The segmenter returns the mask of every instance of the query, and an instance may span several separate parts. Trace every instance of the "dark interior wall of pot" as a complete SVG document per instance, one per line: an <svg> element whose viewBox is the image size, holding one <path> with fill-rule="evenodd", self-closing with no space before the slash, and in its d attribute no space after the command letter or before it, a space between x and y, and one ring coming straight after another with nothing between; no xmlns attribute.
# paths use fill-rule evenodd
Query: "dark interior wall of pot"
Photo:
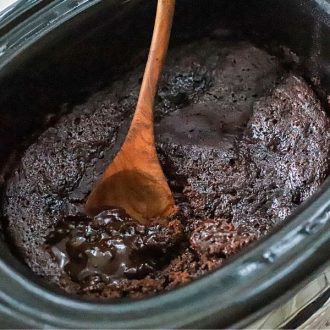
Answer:
<svg viewBox="0 0 330 330"><path fill-rule="evenodd" d="M3 184L17 156L46 126L56 121L60 113L70 110L73 105L84 101L95 91L103 88L123 73L136 65L145 61L152 28L156 1L137 1L133 0L125 5L118 1L118 5L105 1L58 28L18 56L1 76L0 85L0 165L2 169L1 185ZM288 46L301 57L305 76L317 86L323 86L319 91L324 100L328 88L330 91L330 64L326 57L330 43L324 43L330 31L330 23L324 19L316 1L258 0L221 0L178 0L171 44L171 48L187 40L198 39L217 29L217 33L229 38L249 38L260 44L282 44ZM7 160L13 150L17 150L10 161ZM227 34L229 30L236 32Z"/></svg>

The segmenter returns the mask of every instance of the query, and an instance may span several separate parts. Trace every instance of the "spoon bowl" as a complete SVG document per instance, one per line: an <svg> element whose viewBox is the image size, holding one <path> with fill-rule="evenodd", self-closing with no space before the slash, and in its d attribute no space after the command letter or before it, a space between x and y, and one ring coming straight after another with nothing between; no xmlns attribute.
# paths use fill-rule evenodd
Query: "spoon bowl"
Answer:
<svg viewBox="0 0 330 330"><path fill-rule="evenodd" d="M173 203L170 192L164 186L162 181L157 181L156 178L147 173L136 171L124 170L107 178L101 182L98 188L102 193L99 195L102 199L97 201L97 205L103 205L103 208L106 209L117 206L123 208L132 217L142 223L146 223L147 219L152 219L160 217L165 217L169 215L173 212L172 207ZM94 214L99 212L100 209L93 210L89 210Z"/></svg>

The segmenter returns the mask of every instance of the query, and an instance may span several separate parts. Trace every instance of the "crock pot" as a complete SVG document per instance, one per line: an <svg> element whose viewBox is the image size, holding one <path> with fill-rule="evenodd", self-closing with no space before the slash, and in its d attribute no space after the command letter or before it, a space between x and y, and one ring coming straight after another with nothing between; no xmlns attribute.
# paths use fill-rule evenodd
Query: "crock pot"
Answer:
<svg viewBox="0 0 330 330"><path fill-rule="evenodd" d="M106 302L89 301L70 296L46 283L31 272L12 252L2 232L0 243L0 313L1 327L14 328L30 327L37 328L51 327L62 328L223 328L296 326L302 310L312 315L311 302L315 307L329 299L330 267L330 183L328 179L315 195L297 209L294 214L271 234L236 256L229 264L183 287L147 299ZM128 60L133 53L148 48L156 1L122 0L18 0L0 14L0 118L7 118L0 121L0 163L2 167L11 151L24 143L24 138L41 127L47 115L58 112L57 105L85 98L94 90L100 89L110 79L119 75L124 66L135 65ZM300 59L299 65L306 79L312 84L327 108L327 94L330 90L330 4L327 0L178 0L171 46L200 37L217 27L223 31L229 28L244 34L257 43L280 45L283 52L290 48ZM19 120L28 110L31 120ZM12 132L9 140L8 131Z"/></svg>

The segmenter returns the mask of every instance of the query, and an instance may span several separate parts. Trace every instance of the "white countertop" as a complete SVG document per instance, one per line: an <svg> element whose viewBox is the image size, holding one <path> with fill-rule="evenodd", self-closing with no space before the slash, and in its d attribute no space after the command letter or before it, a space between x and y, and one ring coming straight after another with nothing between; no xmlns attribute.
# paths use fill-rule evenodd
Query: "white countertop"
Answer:
<svg viewBox="0 0 330 330"><path fill-rule="evenodd" d="M19 0L0 0L0 13L6 8L11 5L18 1Z"/></svg>

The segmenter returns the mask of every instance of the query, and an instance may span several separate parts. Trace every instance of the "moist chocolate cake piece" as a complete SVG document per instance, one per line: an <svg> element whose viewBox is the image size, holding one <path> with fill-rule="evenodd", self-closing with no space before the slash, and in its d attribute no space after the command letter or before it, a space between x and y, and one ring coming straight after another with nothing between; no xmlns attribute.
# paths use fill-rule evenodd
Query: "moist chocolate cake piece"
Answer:
<svg viewBox="0 0 330 330"><path fill-rule="evenodd" d="M4 203L4 212L8 222L6 230L21 257L33 271L72 294L98 298L141 297L170 289L188 282L207 272L221 266L232 254L269 232L277 222L283 221L297 206L313 194L327 176L330 144L329 121L312 90L303 79L285 72L279 60L248 43L212 40L206 39L171 49L160 86L155 110L157 147L160 159L180 211L166 224L147 227L138 225L125 215L108 212L93 219L85 218L83 207L85 199L93 185L113 158L121 144L126 133L136 102L143 65L129 73L106 90L95 94L86 103L76 106L54 126L46 130L25 152L7 185ZM123 248L124 265L121 269L119 247Z"/></svg>
<svg viewBox="0 0 330 330"><path fill-rule="evenodd" d="M212 220L208 220L196 221L194 224L195 229L190 233L190 245L193 250L197 252L200 256L209 258L214 257L225 259L239 250L256 238L254 235L244 231L244 228L236 227L231 223L227 223L224 219L214 219Z"/></svg>
<svg viewBox="0 0 330 330"><path fill-rule="evenodd" d="M171 153L171 148L167 149L167 155L178 170L180 174L188 177L189 184L185 189L185 193L191 198L194 207L200 210L209 217L223 217L230 220L236 225L243 224L260 234L264 234L277 221L284 220L292 211L294 207L308 198L324 180L328 174L329 144L329 121L312 91L303 80L291 75L283 81L273 92L270 96L264 97L253 104L254 112L241 137L234 139L231 146L224 152L225 148L208 148L204 145L200 146L196 145L192 146L176 145L175 153ZM172 144L176 138L175 133L172 134ZM189 176L193 168L194 176Z"/></svg>

